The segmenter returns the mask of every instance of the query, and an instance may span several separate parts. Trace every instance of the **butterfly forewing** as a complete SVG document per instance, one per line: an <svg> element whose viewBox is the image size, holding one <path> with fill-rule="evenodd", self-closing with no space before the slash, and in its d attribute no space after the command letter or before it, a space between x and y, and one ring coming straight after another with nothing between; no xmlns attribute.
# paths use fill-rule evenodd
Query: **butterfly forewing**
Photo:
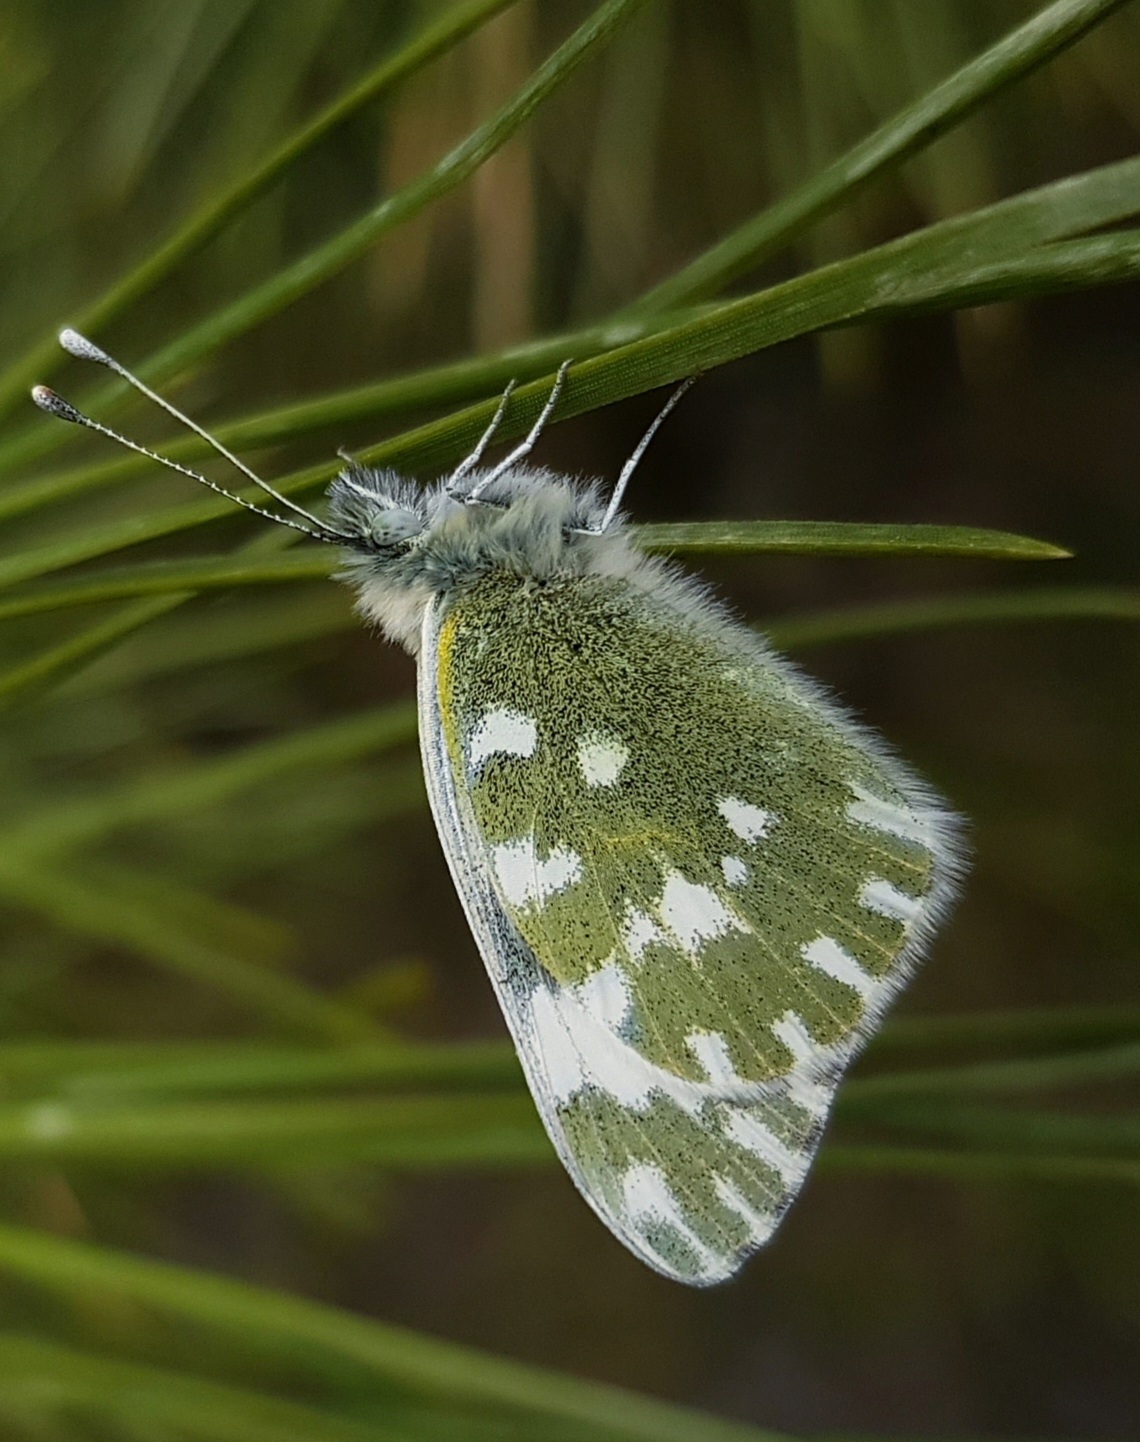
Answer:
<svg viewBox="0 0 1140 1442"><path fill-rule="evenodd" d="M688 592L596 575L537 580L498 572L435 605L426 617L421 654L421 720L431 795L446 850L549 1133L581 1190L621 1239L658 1270L694 1283L720 1281L766 1239L802 1182L840 1073L903 979L948 892L953 853L951 822L933 797L761 641Z"/></svg>

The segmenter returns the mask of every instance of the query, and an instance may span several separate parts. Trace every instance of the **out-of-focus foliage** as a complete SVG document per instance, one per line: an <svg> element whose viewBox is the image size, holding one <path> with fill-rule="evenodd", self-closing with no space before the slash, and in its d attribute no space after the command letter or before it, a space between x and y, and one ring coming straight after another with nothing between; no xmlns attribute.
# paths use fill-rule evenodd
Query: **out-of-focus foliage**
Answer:
<svg viewBox="0 0 1140 1442"><path fill-rule="evenodd" d="M0 24L0 586L0 1271L0 1431L17 1439L744 1439L788 1433L1125 1435L1140 1405L1139 1115L1137 645L1137 272L1140 268L1140 15L1117 0L1061 0L1041 8L992 0L645 0L419 3L414 0L11 1ZM323 553L32 411L25 391L41 379L183 460L204 450L54 347L60 324L80 324L309 504L335 469L335 449L426 475L465 453L509 378L520 380L503 437L526 430L562 358L577 360L543 458L564 469L615 473L655 402L599 409L700 370L706 374L645 461L632 502L647 547L698 555L786 647L830 646L817 662L974 820L977 867L964 903L923 975L847 1087L815 1181L772 1247L733 1288L699 1296L668 1285L621 1252L574 1196L538 1127L437 851L419 777L409 663L361 631Z"/></svg>

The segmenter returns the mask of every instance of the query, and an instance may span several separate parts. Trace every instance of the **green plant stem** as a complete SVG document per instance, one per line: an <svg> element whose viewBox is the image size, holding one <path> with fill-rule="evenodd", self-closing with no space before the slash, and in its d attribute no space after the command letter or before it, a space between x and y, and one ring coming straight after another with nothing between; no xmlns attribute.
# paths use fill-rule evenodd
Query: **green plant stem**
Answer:
<svg viewBox="0 0 1140 1442"><path fill-rule="evenodd" d="M0 1224L0 1269L67 1297L96 1288L208 1329L287 1354L305 1372L327 1365L354 1366L363 1381L384 1389L394 1384L433 1399L505 1407L540 1416L562 1418L596 1428L609 1435L651 1442L774 1442L773 1434L742 1424L735 1424L618 1389L518 1363L362 1317L297 1296L88 1244Z"/></svg>

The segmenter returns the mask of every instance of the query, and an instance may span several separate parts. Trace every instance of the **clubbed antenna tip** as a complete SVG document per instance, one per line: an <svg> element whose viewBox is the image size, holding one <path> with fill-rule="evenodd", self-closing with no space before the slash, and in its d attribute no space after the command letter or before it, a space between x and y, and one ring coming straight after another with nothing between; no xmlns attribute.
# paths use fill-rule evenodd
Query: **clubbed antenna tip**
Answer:
<svg viewBox="0 0 1140 1442"><path fill-rule="evenodd" d="M89 360L105 365L113 365L109 356L85 337L72 328L65 328L59 332L58 342L67 353L78 359Z"/></svg>
<svg viewBox="0 0 1140 1442"><path fill-rule="evenodd" d="M78 411L50 388L44 385L38 385L32 388L31 395L34 402L41 410L55 417L78 424L82 424Z"/></svg>

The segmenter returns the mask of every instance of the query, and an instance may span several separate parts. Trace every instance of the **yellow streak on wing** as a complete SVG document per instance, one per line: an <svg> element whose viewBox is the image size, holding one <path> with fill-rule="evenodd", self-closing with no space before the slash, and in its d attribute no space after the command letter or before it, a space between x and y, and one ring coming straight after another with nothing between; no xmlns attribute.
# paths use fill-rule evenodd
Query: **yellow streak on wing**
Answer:
<svg viewBox="0 0 1140 1442"><path fill-rule="evenodd" d="M459 624L459 608L453 605L440 628L439 637L437 665L439 708L440 719L448 754L458 775L462 774L460 749L455 717L452 665L456 634Z"/></svg>

